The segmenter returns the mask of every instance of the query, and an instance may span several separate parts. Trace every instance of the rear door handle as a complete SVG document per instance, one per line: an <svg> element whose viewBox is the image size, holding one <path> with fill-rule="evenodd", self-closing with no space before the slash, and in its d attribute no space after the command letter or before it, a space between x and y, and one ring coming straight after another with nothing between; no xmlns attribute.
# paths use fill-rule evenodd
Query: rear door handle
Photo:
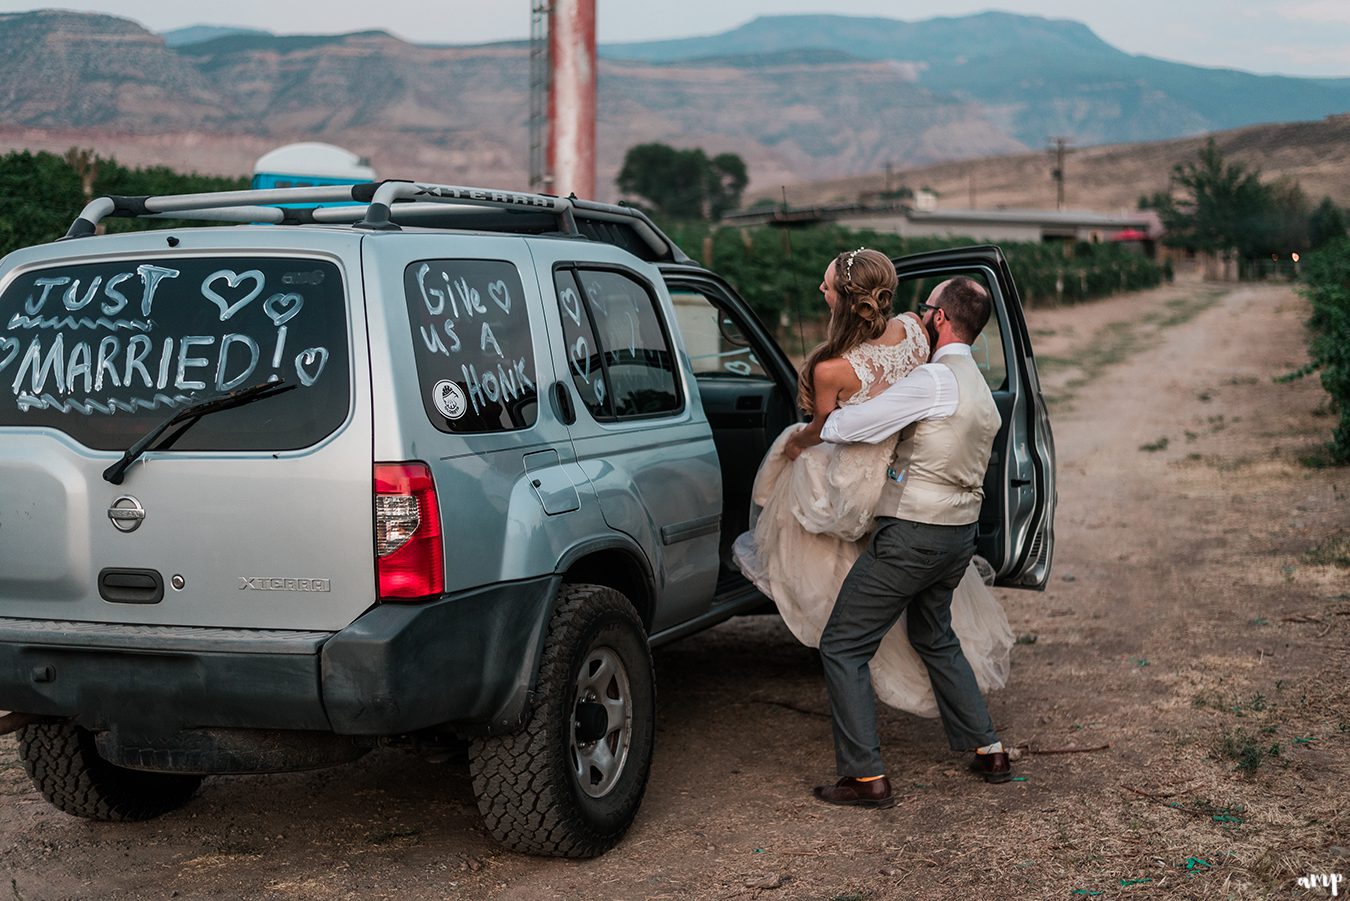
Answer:
<svg viewBox="0 0 1350 901"><path fill-rule="evenodd" d="M162 601L164 594L164 585L162 577L158 571L149 569L137 569L105 568L99 572L98 585L100 596L109 603L134 604L156 604Z"/></svg>
<svg viewBox="0 0 1350 901"><path fill-rule="evenodd" d="M552 400L555 414L560 421L569 426L576 422L576 415L569 391L564 382L558 381L552 385Z"/></svg>

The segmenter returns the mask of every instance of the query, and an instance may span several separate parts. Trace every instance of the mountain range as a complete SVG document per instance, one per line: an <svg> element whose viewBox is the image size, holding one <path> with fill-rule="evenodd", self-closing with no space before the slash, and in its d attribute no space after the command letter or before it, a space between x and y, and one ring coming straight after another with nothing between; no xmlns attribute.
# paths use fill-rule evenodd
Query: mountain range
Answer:
<svg viewBox="0 0 1350 901"><path fill-rule="evenodd" d="M614 199L613 179L629 146L649 140L739 154L747 161L753 188L825 179L1041 149L1049 135L1068 136L1078 146L1171 138L1263 122L1313 119L1350 110L1350 79L1284 78L1189 66L1120 52L1077 22L998 13L912 22L839 16L770 16L715 36L602 47L599 71L598 194ZM62 150L79 144L131 164L158 163L210 173L246 173L260 153L287 141L325 139L368 157L381 175L520 188L526 181L529 55L524 43L453 46L419 46L379 31L332 36L280 36L249 30L204 25L159 36L124 18L58 11L0 15L0 147Z"/></svg>
<svg viewBox="0 0 1350 901"><path fill-rule="evenodd" d="M918 86L945 97L978 105L1010 135L1030 148L1042 145L1048 135L1069 135L1082 145L1163 139L1266 122L1313 119L1350 110L1350 79L1314 79L1256 75L1232 70L1202 68L1123 52L1111 46L1080 22L994 12L956 18L942 17L919 21L818 15L761 17L728 32L708 37L608 46L601 51L609 57L673 65L719 57L761 58L810 48L845 54L860 60L893 62L907 66Z"/></svg>

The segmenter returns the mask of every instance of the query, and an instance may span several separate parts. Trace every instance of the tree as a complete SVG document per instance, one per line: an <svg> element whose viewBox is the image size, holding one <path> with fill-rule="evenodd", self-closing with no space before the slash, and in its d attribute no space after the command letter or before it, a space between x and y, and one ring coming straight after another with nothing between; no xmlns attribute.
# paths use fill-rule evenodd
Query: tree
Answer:
<svg viewBox="0 0 1350 901"><path fill-rule="evenodd" d="M45 152L35 154L24 151L0 155L0 253L7 253L17 248L52 241L64 234L84 204L84 200L79 176L60 156Z"/></svg>
<svg viewBox="0 0 1350 901"><path fill-rule="evenodd" d="M1164 191L1157 191L1151 194L1141 194L1137 202L1137 210L1156 210L1165 220L1167 215L1174 214L1175 205L1170 194Z"/></svg>
<svg viewBox="0 0 1350 901"><path fill-rule="evenodd" d="M109 195L153 195L245 189L247 178L178 173L163 166L129 169L110 158L99 158L93 151L72 148L63 156L48 153L12 152L0 156L0 254L26 246L53 240L63 235L90 197ZM181 226L172 220L109 218L102 222L109 232Z"/></svg>
<svg viewBox="0 0 1350 901"><path fill-rule="evenodd" d="M164 166L153 166L141 168L127 168L111 158L103 159L96 160L97 172L93 185L95 195L115 194L130 195L160 195L242 190L249 187L249 179L245 177L204 175L196 173L182 173Z"/></svg>
<svg viewBox="0 0 1350 901"><path fill-rule="evenodd" d="M1316 249L1347 235L1347 225L1344 213L1329 197L1324 197L1311 215L1309 223L1309 248Z"/></svg>
<svg viewBox="0 0 1350 901"><path fill-rule="evenodd" d="M1310 202L1296 179L1286 176L1275 181L1266 187L1268 204L1259 221L1253 251L1260 254L1274 254L1285 258L1292 252L1303 251L1309 248L1309 227L1311 212Z"/></svg>
<svg viewBox="0 0 1350 901"><path fill-rule="evenodd" d="M1196 162L1175 165L1172 175L1175 193L1169 206L1160 208L1169 244L1187 247L1203 252L1222 254L1234 249L1245 256L1253 253L1258 240L1262 217L1269 207L1269 195L1260 180L1259 171L1247 169L1239 163L1227 164L1212 137L1200 152Z"/></svg>
<svg viewBox="0 0 1350 901"><path fill-rule="evenodd" d="M141 168L127 168L111 158L95 160L97 173L93 183L95 196L113 195L150 196L244 190L250 185L247 177L214 176L179 172L164 166L153 166ZM183 227L183 220L132 218L109 218L103 223L108 232L119 232Z"/></svg>
<svg viewBox="0 0 1350 901"><path fill-rule="evenodd" d="M1226 162L1213 139L1209 140L1194 162L1176 165L1172 173L1172 190L1140 197L1139 207L1157 209L1167 231L1165 242L1227 259L1237 258L1240 274L1268 270L1264 257L1282 258L1315 245L1313 239L1313 216L1318 216L1318 241L1344 233L1344 221L1338 221L1339 211L1326 200L1315 215L1306 195L1295 178L1283 177L1264 184L1257 169Z"/></svg>
<svg viewBox="0 0 1350 901"><path fill-rule="evenodd" d="M88 148L80 148L72 146L67 151L63 157L64 162L77 174L80 179L83 196L86 202L93 198L93 186L99 170L100 161L93 150Z"/></svg>
<svg viewBox="0 0 1350 901"><path fill-rule="evenodd" d="M627 152L616 182L622 193L639 198L654 207L665 216L682 219L715 219L727 210L737 206L748 179L744 161L735 153L722 153L711 159L700 149L678 149L659 142L633 146Z"/></svg>
<svg viewBox="0 0 1350 901"><path fill-rule="evenodd" d="M711 160L711 174L715 180L715 190L711 192L710 214L713 219L719 218L724 212L739 207L743 191L748 183L748 174L744 161L739 155L727 152L718 155Z"/></svg>

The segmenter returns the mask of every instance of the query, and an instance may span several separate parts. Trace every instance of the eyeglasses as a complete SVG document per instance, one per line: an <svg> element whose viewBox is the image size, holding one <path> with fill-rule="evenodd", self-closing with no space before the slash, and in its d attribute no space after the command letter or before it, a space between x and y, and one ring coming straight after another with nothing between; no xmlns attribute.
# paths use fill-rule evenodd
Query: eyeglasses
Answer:
<svg viewBox="0 0 1350 901"><path fill-rule="evenodd" d="M921 302L917 304L917 312L921 316L930 311L936 312L942 309L938 306Z"/></svg>

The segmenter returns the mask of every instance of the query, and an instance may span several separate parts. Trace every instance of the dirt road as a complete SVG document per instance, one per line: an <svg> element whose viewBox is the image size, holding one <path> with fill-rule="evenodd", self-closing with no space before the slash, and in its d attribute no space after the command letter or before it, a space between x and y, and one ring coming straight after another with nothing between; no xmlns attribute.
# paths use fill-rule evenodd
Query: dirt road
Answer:
<svg viewBox="0 0 1350 901"><path fill-rule="evenodd" d="M819 663L772 618L739 619L656 654L661 707L654 775L638 822L619 849L591 863L533 859L500 851L481 831L463 763L434 764L400 751L380 751L351 766L310 774L209 780L187 809L148 824L103 825L66 817L38 798L19 765L12 736L0 742L0 899L183 897L619 899L644 898L1257 898L1306 897L1298 876L1350 872L1350 697L1350 470L1318 467L1317 449L1332 428L1316 381L1272 382L1304 361L1305 304L1286 287L1186 285L1030 316L1053 407L1061 487L1053 584L1045 593L1000 592L1018 640L1010 685L990 700L1003 739L1026 748L1013 783L989 787L964 773L965 758L948 753L938 723L890 711L881 718L884 747L901 801L892 811L868 812L824 807L809 797L811 785L832 779L832 751Z"/></svg>

